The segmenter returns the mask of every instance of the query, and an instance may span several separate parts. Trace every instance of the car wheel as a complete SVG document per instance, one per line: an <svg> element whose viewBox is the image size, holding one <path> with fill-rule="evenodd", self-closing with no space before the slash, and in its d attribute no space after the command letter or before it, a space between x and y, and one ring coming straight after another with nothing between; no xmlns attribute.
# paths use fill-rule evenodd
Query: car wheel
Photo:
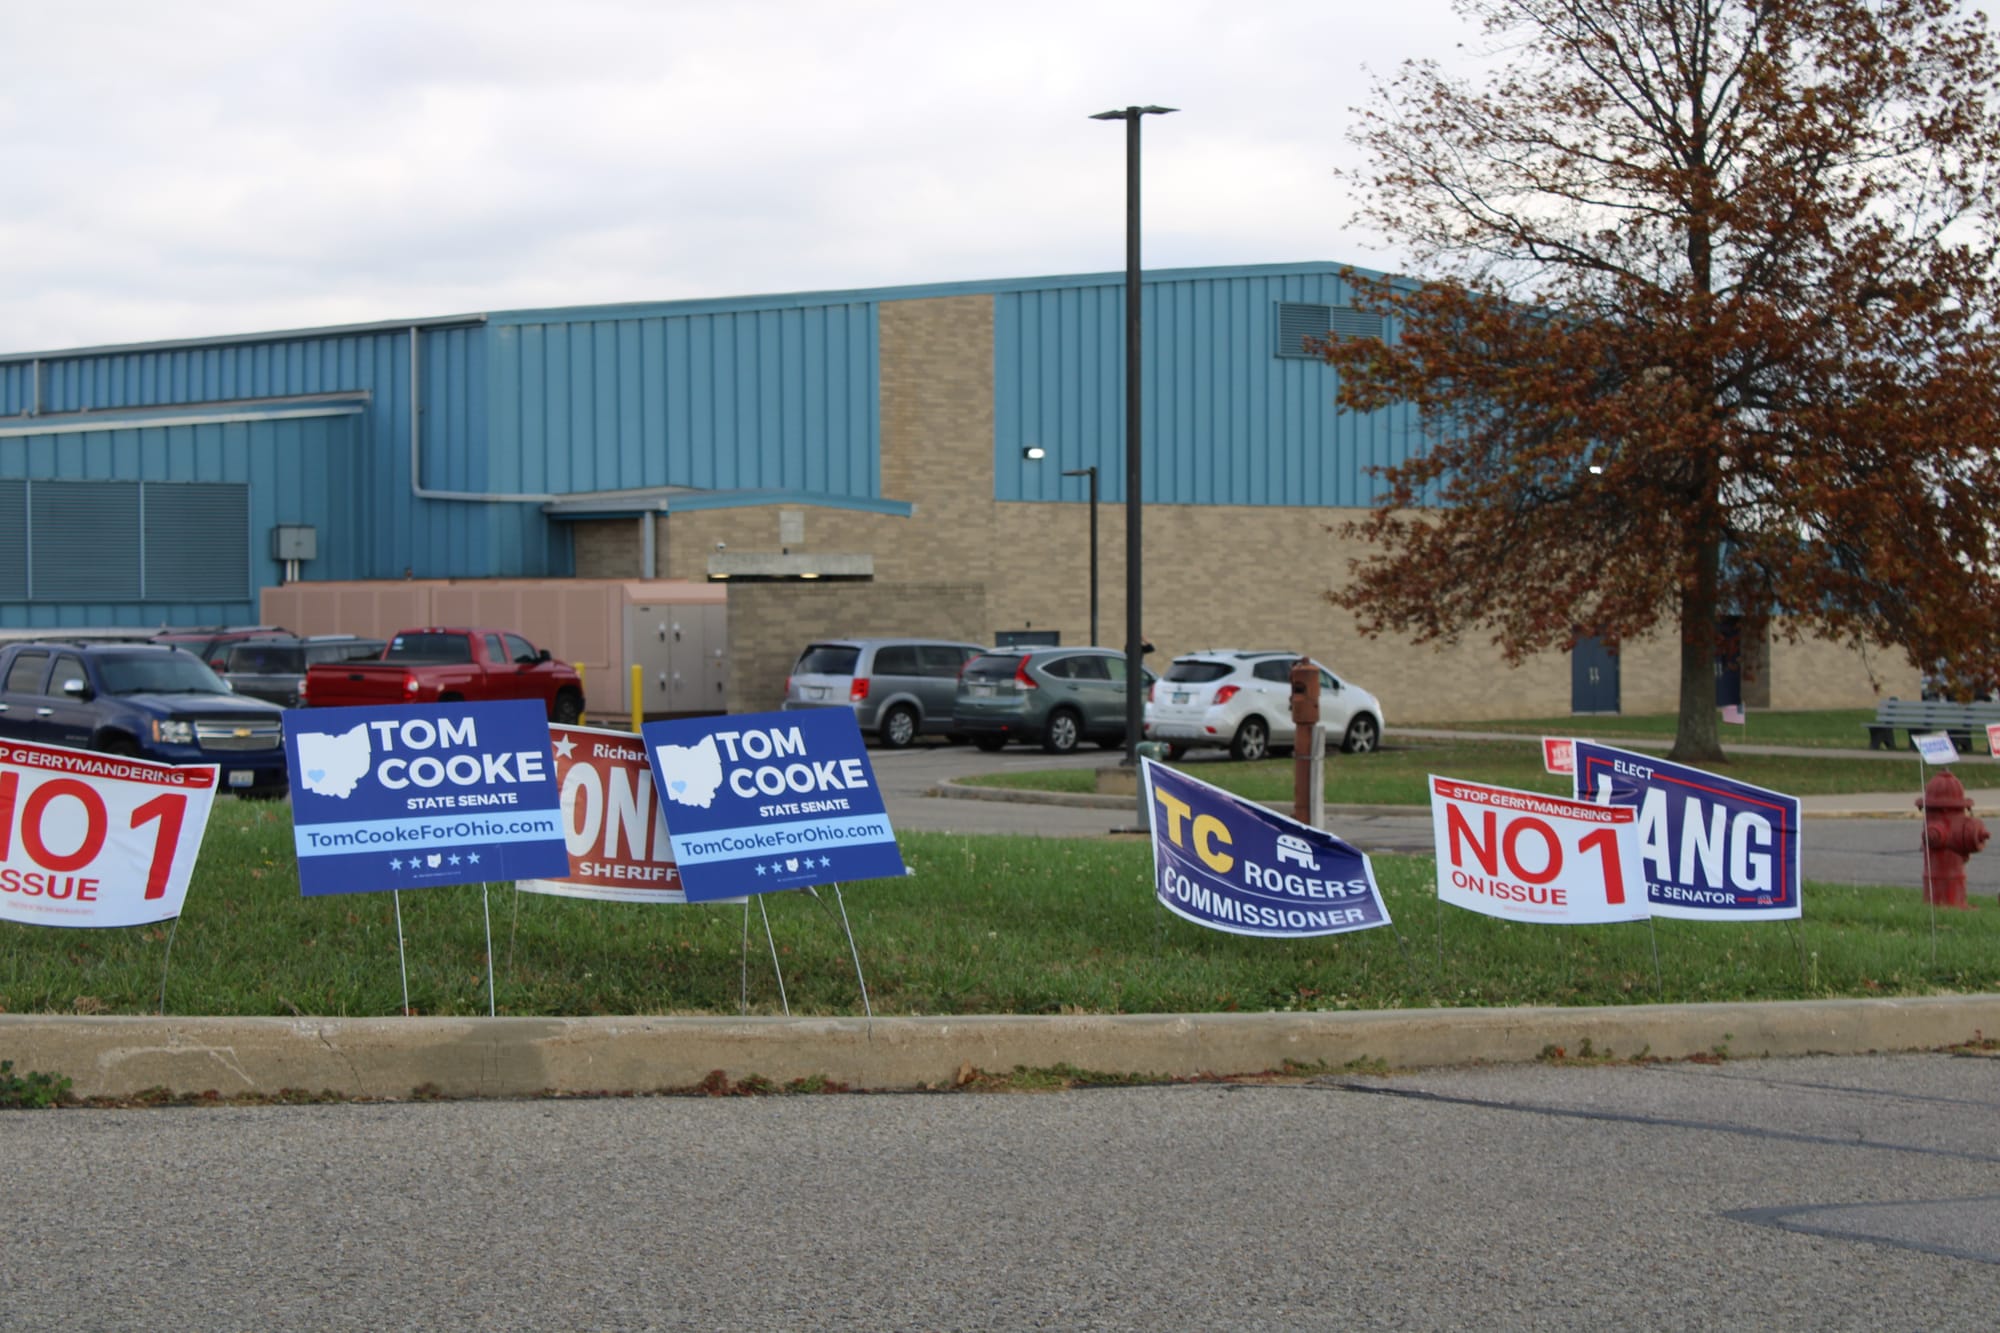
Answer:
<svg viewBox="0 0 2000 1333"><path fill-rule="evenodd" d="M1055 754L1069 754L1076 750L1081 740L1080 720L1075 713L1067 709L1059 709L1048 720L1042 739L1042 748L1047 752Z"/></svg>
<svg viewBox="0 0 2000 1333"><path fill-rule="evenodd" d="M92 748L101 753L123 757L138 757L141 753L137 742L130 737L119 733L111 733L97 740Z"/></svg>
<svg viewBox="0 0 2000 1333"><path fill-rule="evenodd" d="M1342 743L1342 750L1349 753L1366 753L1378 750L1380 743L1380 724L1370 715L1363 713L1355 716L1349 724Z"/></svg>
<svg viewBox="0 0 2000 1333"><path fill-rule="evenodd" d="M582 703L580 697L572 691L562 691L556 698L552 717L555 722L566 725L574 725L582 717Z"/></svg>
<svg viewBox="0 0 2000 1333"><path fill-rule="evenodd" d="M1260 717L1250 716L1241 723L1231 743L1230 750L1232 757L1240 761L1256 761L1268 757L1270 748L1268 726Z"/></svg>
<svg viewBox="0 0 2000 1333"><path fill-rule="evenodd" d="M891 709L881 722L878 735L884 746L895 749L907 748L917 736L918 724L914 711L906 705L897 705Z"/></svg>
<svg viewBox="0 0 2000 1333"><path fill-rule="evenodd" d="M974 742L978 749L985 752L996 752L1002 749L1005 743L1005 737L994 735L979 735L974 738Z"/></svg>
<svg viewBox="0 0 2000 1333"><path fill-rule="evenodd" d="M1179 744L1169 743L1167 751L1168 760L1176 762L1182 760L1188 752L1188 746Z"/></svg>

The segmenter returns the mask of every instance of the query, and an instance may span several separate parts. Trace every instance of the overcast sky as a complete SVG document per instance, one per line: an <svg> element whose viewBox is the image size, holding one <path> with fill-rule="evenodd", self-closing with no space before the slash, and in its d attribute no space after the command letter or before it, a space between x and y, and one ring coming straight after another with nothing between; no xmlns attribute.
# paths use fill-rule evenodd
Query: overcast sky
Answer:
<svg viewBox="0 0 2000 1333"><path fill-rule="evenodd" d="M1334 169L1356 161L1344 134L1373 74L1476 38L1442 0L1182 0L961 3L957 0L480 0L476 3L367 0L0 0L0 353L543 306L741 295L1117 270L1124 264L1124 125L1086 116L1133 103L1181 108L1145 122L1145 267L1340 260L1393 269L1397 256L1346 227L1349 208Z"/></svg>

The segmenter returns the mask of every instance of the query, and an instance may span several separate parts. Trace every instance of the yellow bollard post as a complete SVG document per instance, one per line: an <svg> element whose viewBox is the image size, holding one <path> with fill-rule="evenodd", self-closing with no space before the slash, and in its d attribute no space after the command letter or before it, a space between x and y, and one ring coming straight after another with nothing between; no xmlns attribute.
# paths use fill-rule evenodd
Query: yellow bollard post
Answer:
<svg viewBox="0 0 2000 1333"><path fill-rule="evenodd" d="M638 664L633 664L630 669L631 677L630 705L631 709L631 731L636 734L640 733L643 716L643 668Z"/></svg>

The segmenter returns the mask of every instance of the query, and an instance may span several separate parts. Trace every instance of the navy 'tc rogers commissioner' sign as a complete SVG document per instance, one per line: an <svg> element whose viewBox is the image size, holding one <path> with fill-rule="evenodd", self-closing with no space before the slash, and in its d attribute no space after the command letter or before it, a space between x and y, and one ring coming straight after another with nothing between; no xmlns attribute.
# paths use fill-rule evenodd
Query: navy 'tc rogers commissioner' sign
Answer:
<svg viewBox="0 0 2000 1333"><path fill-rule="evenodd" d="M687 901L698 902L815 885L904 875L905 869L853 713L845 707L678 719L645 723L642 730Z"/></svg>
<svg viewBox="0 0 2000 1333"><path fill-rule="evenodd" d="M538 700L287 710L284 722L301 890L307 896L560 876L570 870L546 716Z"/></svg>
<svg viewBox="0 0 2000 1333"><path fill-rule="evenodd" d="M1157 898L1169 911L1189 921L1228 933L1283 938L1335 934L1390 924L1366 854L1341 839L1149 759L1142 761L1150 818Z"/></svg>

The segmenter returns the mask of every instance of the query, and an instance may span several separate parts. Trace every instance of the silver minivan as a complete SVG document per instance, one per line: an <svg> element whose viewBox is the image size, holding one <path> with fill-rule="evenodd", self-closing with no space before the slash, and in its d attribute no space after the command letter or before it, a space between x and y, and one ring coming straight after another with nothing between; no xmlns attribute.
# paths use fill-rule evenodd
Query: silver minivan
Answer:
<svg viewBox="0 0 2000 1333"><path fill-rule="evenodd" d="M922 734L950 733L959 674L967 661L985 651L981 645L951 640L910 638L853 638L816 641L804 649L788 676L783 709L850 706L863 733L876 735L885 747L904 748Z"/></svg>

